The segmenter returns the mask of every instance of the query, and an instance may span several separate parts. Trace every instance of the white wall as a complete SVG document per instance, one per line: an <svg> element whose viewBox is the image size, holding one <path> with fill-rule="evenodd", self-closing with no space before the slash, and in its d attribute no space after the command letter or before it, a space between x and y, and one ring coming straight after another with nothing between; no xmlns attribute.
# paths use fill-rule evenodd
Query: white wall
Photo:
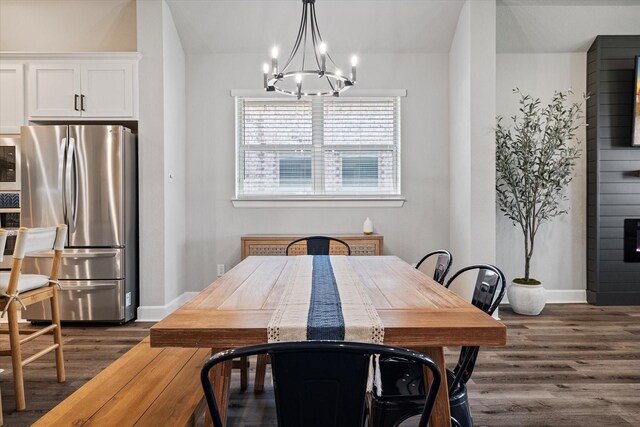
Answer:
<svg viewBox="0 0 640 427"><path fill-rule="evenodd" d="M230 89L260 88L262 84L261 67L266 55L201 54L187 56L187 200L188 282L191 290L200 290L216 278L216 264L225 264L228 270L240 260L240 235L255 233L360 233L366 216L373 220L375 231L385 236L384 253L397 255L409 262L417 262L424 253L435 248L447 247L449 242L449 172L448 119L448 54L360 55L358 89L407 89L409 95L402 100L402 189L407 201L403 208L326 208L322 209L234 208L231 203L235 190L235 133L234 100L229 94ZM348 62L348 57L338 57L337 62Z"/></svg>
<svg viewBox="0 0 640 427"><path fill-rule="evenodd" d="M27 0L0 0L0 51L29 52L67 52L136 51L136 0Z"/></svg>
<svg viewBox="0 0 640 427"><path fill-rule="evenodd" d="M450 111L449 120L451 153L449 176L451 187L450 247L454 258L453 271L470 264L495 262L495 139L493 127L495 122L495 89L496 85L495 64L496 53L495 44L495 0L467 0L463 5L449 55L449 81ZM470 299L474 284L470 282L455 291Z"/></svg>
<svg viewBox="0 0 640 427"><path fill-rule="evenodd" d="M163 36L164 124L164 171L165 183L164 194L165 216L165 280L168 286L165 287L165 301L171 301L186 291L186 228L185 224L186 202L186 95L185 72L185 55L168 5L163 1L162 6L163 28Z"/></svg>
<svg viewBox="0 0 640 427"><path fill-rule="evenodd" d="M165 303L164 289L165 285L165 272L162 264L165 258L164 249L165 240L164 231L164 134L163 29L162 6L160 2L141 1L137 3L138 29L137 45L142 57L139 66L139 98L140 102L138 146L139 162L139 198L140 270L140 305L160 305Z"/></svg>
<svg viewBox="0 0 640 427"><path fill-rule="evenodd" d="M583 155L576 165L576 175L567 191L569 214L556 218L553 222L542 225L536 239L535 250L532 260L531 272L532 276L542 281L549 292L549 302L585 302L586 276L586 128L581 128L577 135L582 142ZM556 90L566 90L572 87L574 94L572 101L580 102L586 90L586 53L563 53L558 54L498 54L497 63L497 112L504 117L507 124L509 117L517 112L519 98L511 92L513 88L518 87L524 92L540 98L544 103L548 103ZM515 226L498 211L497 226L497 263L506 275L508 281L523 276L524 266L523 236Z"/></svg>
<svg viewBox="0 0 640 427"><path fill-rule="evenodd" d="M138 1L137 5L138 25L138 48L142 55L140 70L139 160L140 212L140 276L141 306L138 310L138 319L143 320L157 320L177 308L186 289L186 282L184 262L186 254L185 225L185 59L183 50L168 7L164 1ZM173 182L169 182L169 170L174 172Z"/></svg>
<svg viewBox="0 0 640 427"><path fill-rule="evenodd" d="M465 3L461 12L449 55L449 118L450 148L450 167L449 174L451 194L450 199L450 250L454 257L454 265L452 271L467 264L471 256L471 202L470 198L471 188L471 161L470 140L471 114L470 110L471 100L471 65L469 60L471 52L470 35L470 3Z"/></svg>

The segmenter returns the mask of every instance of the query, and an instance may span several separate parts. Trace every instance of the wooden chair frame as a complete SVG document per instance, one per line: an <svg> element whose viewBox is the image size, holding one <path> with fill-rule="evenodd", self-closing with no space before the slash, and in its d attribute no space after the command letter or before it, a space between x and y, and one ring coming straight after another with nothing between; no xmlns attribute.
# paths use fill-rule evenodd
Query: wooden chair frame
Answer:
<svg viewBox="0 0 640 427"><path fill-rule="evenodd" d="M17 253L21 244L26 247L25 241L29 239L29 229L23 227L19 229L7 291L5 295L0 296L0 310L8 312L8 330L0 331L4 334L9 333L10 350L0 350L0 356L11 356L12 360L15 393L16 411L26 410L23 373L24 366L55 350L57 377L58 382L65 382L65 375L61 327L58 304L58 278L66 235L67 225L59 225L56 229L56 236L48 250L54 249L53 261L49 277L49 284L38 288L18 293L18 286L24 254ZM25 328L20 330L18 322L18 312L21 308L48 299L50 300L52 317L52 324L40 329L31 329ZM54 344L34 354L23 360L21 346L26 343L44 334L53 334ZM1 252L4 252L4 244L6 240L7 231L0 228ZM33 252L43 251L47 249L37 249ZM20 335L28 335L21 339Z"/></svg>

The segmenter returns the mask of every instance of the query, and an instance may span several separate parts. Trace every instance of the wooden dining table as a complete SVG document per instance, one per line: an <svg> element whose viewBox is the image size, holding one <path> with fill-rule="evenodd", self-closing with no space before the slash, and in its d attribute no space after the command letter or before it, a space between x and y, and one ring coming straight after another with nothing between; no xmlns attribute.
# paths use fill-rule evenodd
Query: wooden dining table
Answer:
<svg viewBox="0 0 640 427"><path fill-rule="evenodd" d="M495 319L481 311L396 256L352 256L345 257L364 286L384 326L384 344L417 350L431 357L445 373L444 346L501 346L506 344L506 327ZM181 307L151 328L150 339L152 347L177 347L210 348L214 353L222 350L267 342L267 327L287 285L297 270L296 265L303 258L294 256L251 256L241 262ZM224 419L228 405L231 363L216 366L213 373L214 391ZM446 378L443 374L444 380L438 393L430 425L436 427L451 426Z"/></svg>

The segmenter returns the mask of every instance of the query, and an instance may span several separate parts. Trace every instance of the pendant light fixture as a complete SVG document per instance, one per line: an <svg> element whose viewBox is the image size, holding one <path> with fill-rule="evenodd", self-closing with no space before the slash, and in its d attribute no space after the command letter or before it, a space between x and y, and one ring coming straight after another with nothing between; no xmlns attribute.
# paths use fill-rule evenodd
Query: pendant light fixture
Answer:
<svg viewBox="0 0 640 427"><path fill-rule="evenodd" d="M265 63L263 67L263 83L266 91L274 91L294 96L298 98L310 96L338 96L356 83L356 76L357 56L352 56L351 61L351 72L349 76L345 76L335 63L328 51L327 45L323 40L318 28L315 7L315 0L302 0L303 6L302 16L298 33L292 50L283 67L279 68L278 59L279 51L275 45L271 50L271 64ZM311 55L307 56L307 44L310 39ZM294 62L300 64L300 68L295 70L293 66Z"/></svg>

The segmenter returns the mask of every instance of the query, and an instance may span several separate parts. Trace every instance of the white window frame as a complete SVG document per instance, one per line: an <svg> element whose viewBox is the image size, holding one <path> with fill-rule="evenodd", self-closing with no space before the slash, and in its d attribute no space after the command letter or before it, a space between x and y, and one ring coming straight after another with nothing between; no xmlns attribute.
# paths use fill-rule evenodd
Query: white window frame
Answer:
<svg viewBox="0 0 640 427"><path fill-rule="evenodd" d="M396 155L396 165L394 173L398 175L394 180L397 190L397 194L383 195L378 194L344 195L333 194L329 195L239 195L240 183L240 158L241 130L238 117L238 97L261 100L270 99L288 99L261 91L249 90L232 90L231 95L234 99L234 104L236 109L234 117L236 129L235 160L235 197L231 201L234 207L241 208L251 208L280 207L285 208L310 207L400 207L404 205L405 199L402 195L401 178L401 100L398 101L398 116ZM342 94L340 98L379 98L402 97L406 96L406 90L388 90L376 91L351 89L346 95ZM324 157L318 152L323 150L322 137L318 138L315 133L319 129L314 125L313 145L303 147L312 150L312 159L317 156ZM324 185L323 168L319 171L313 169L314 189ZM362 151L375 151L381 147L373 145L371 146L361 146ZM353 149L353 146L334 145L337 150L341 148ZM294 145L287 145L287 149L294 150L301 147ZM317 167L317 162L312 160L312 168Z"/></svg>

